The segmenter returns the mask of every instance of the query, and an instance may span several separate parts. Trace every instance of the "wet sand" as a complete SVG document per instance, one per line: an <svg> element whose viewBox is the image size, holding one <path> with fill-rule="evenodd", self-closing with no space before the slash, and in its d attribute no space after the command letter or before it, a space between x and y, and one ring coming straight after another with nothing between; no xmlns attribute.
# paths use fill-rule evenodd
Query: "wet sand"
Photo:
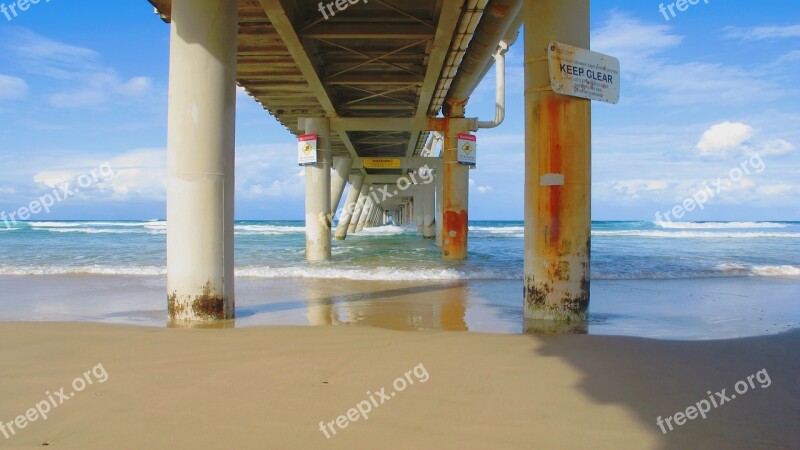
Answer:
<svg viewBox="0 0 800 450"><path fill-rule="evenodd" d="M429 282L362 281L314 279L259 279L237 278L237 327L272 325L363 325L396 330L431 330L518 333L523 332L522 281L493 281L481 280ZM588 333L593 334L638 336L665 339L718 339L772 334L800 327L800 279L732 278L676 280L593 280ZM0 276L0 321L83 321L163 327L167 326L165 280L161 277L89 276Z"/></svg>
<svg viewBox="0 0 800 450"><path fill-rule="evenodd" d="M538 336L443 332L403 332L367 327L257 327L215 330L188 330L77 323L0 323L0 359L4 371L0 380L0 420L8 423L63 386L69 394L73 378L102 363L108 381L96 382L48 413L50 418L30 423L9 440L0 435L0 446L14 448L52 447L69 449L214 448L477 448L797 448L800 443L800 362L800 332L736 340L681 342L605 336ZM771 382L765 389L758 382L749 392L664 435L656 423L657 416L667 417L707 398L706 391L733 390L737 381L766 368ZM428 380L411 385L368 413L368 420L356 420L327 439L319 423L333 421L384 387L391 393L394 380L422 363Z"/></svg>

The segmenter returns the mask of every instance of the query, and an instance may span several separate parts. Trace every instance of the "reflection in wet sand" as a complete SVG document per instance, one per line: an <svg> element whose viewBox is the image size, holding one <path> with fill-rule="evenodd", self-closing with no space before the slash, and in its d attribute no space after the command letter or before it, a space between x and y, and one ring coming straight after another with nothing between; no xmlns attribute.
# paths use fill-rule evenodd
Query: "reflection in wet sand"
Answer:
<svg viewBox="0 0 800 450"><path fill-rule="evenodd" d="M369 291L346 295L326 295L325 281L311 280L303 288L307 304L306 316L310 326L336 325L353 325L370 326L403 331L428 330L467 331L466 312L467 293L465 283L440 284Z"/></svg>

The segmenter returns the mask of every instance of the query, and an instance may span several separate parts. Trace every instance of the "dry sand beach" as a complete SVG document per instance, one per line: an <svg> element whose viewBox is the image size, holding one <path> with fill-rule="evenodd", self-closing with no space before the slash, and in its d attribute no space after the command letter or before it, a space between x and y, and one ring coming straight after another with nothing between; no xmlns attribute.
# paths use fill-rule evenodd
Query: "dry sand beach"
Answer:
<svg viewBox="0 0 800 450"><path fill-rule="evenodd" d="M163 329L76 323L0 323L0 342L2 419L6 424L61 388L72 391L72 380L102 363L105 383L90 373L94 383L50 411L46 423L39 418L0 445L12 448L175 448L625 448L796 448L800 442L800 361L796 357L800 332L722 341L682 342L619 337L494 335L451 332L403 332L363 327L289 327L206 330ZM765 368L770 383L757 382L744 394L664 435L656 423L657 416L668 417L709 397L706 391L734 393L736 383ZM319 422L331 422L384 388L391 393L397 377L417 381L370 411L327 439ZM426 378L406 373L422 365Z"/></svg>

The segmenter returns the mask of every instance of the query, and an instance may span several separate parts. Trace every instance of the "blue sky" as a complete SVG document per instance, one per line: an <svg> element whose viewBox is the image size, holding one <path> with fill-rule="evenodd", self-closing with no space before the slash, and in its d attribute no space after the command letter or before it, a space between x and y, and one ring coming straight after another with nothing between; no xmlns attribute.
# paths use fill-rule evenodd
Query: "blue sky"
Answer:
<svg viewBox="0 0 800 450"><path fill-rule="evenodd" d="M596 220L649 220L713 189L703 208L684 213L683 220L800 220L800 9L794 1L702 1L666 21L656 1L615 2L592 1L592 49L618 57L622 67L622 97L618 106L593 102L593 215ZM103 2L84 0L55 0L34 5L10 21L0 17L0 211L12 212L51 191L54 186L109 163L117 176L109 180L101 179L33 219L149 219L165 217L164 188L169 27L158 18L146 0ZM303 181L296 163L294 138L245 94L239 96L237 135L237 219L300 219L303 215ZM471 173L471 219L521 219L523 204L523 47L521 39L509 54L509 109L507 122L498 129L479 132L479 168ZM487 119L493 115L493 73L475 92L467 114Z"/></svg>

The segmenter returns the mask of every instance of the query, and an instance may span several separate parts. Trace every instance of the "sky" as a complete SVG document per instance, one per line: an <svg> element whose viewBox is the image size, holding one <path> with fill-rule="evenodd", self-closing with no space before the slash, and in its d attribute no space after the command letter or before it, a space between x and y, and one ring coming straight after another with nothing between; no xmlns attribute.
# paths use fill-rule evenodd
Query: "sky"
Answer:
<svg viewBox="0 0 800 450"><path fill-rule="evenodd" d="M800 9L795 1L703 0L683 11L660 13L658 1L592 1L591 49L621 59L621 101L615 105L592 102L592 207L594 220L656 220L671 211L671 220L800 220ZM143 220L165 218L165 195L169 30L146 0L55 0L37 3L9 20L0 12L0 212L13 212L48 194L62 199L33 215L30 220ZM237 220L302 219L305 182L296 161L296 139L241 90L237 108ZM519 220L523 217L524 147L523 42L521 38L508 54L508 109L506 122L498 129L478 131L478 169L470 172L470 218L476 220ZM470 100L466 116L490 120L494 113L494 75L491 71ZM78 193L59 190L65 180L80 188Z"/></svg>

